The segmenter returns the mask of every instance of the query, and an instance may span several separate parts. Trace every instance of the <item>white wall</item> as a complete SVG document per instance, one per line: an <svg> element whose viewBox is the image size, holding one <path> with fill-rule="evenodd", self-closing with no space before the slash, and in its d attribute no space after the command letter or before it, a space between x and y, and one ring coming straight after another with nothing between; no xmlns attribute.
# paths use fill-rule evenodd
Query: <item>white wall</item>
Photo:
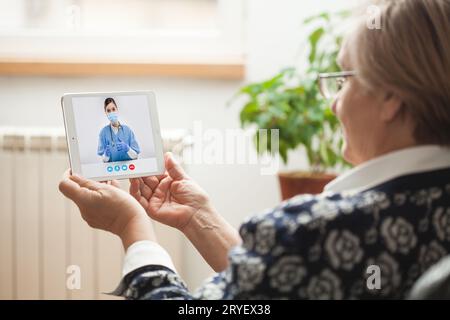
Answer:
<svg viewBox="0 0 450 320"><path fill-rule="evenodd" d="M239 106L226 107L226 103L243 83L236 81L220 81L187 79L102 77L64 78L40 77L0 77L0 126L62 126L62 121L59 98L64 92L131 90L149 89L156 92L161 128L192 128L194 120L202 120L204 128L239 128ZM295 64L301 52L301 42L304 38L301 27L302 20L309 15L327 10L342 8L358 0L246 0L246 19L247 81L256 81L270 76L283 67ZM230 165L190 165L188 169L190 173L209 193L218 210L234 225L238 226L245 216L276 205L279 200L278 182L276 176L261 176L258 166ZM187 245L185 252L185 271L187 284L194 289L211 271L191 246ZM305 160L300 153L294 153L291 158L289 168L305 168Z"/></svg>

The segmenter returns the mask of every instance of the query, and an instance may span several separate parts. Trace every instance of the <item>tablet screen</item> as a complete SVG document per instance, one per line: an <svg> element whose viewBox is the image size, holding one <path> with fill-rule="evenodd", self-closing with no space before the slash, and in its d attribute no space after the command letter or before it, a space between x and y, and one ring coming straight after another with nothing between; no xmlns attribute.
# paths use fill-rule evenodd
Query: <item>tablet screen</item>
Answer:
<svg viewBox="0 0 450 320"><path fill-rule="evenodd" d="M134 175L142 173L150 173L159 171L151 117L148 96L144 94L135 94L137 95L72 96L72 106L75 130L75 134L77 138L78 153L81 173L84 177L90 178L109 177L114 178L124 175Z"/></svg>

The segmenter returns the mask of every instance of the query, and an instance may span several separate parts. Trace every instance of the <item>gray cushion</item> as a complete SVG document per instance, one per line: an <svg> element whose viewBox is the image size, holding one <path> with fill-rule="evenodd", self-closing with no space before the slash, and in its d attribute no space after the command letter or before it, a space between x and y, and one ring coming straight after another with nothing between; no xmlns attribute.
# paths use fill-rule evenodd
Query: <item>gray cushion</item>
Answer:
<svg viewBox="0 0 450 320"><path fill-rule="evenodd" d="M445 257L435 265L428 270L417 280L412 289L409 296L409 299L433 300L442 299L450 299L450 256Z"/></svg>

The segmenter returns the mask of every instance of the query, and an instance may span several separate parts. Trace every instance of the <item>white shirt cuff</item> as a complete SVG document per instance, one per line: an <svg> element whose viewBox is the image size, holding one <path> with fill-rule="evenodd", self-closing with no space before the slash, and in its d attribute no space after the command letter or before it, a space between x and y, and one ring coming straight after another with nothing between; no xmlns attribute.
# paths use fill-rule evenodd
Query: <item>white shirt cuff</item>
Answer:
<svg viewBox="0 0 450 320"><path fill-rule="evenodd" d="M159 265L164 266L170 269L176 273L177 272L170 256L165 249L155 242L147 240L138 241L129 246L127 250L125 255L122 273L123 277L124 276L133 271L141 267L148 265Z"/></svg>
<svg viewBox="0 0 450 320"><path fill-rule="evenodd" d="M135 150L134 150L130 147L127 153L128 155L132 160L137 159L138 155Z"/></svg>

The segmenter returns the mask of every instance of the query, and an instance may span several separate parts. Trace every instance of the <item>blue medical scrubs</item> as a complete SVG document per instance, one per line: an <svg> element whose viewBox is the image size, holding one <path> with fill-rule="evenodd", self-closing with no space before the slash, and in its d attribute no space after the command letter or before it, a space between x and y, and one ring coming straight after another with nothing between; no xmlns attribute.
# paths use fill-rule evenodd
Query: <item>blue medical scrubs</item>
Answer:
<svg viewBox="0 0 450 320"><path fill-rule="evenodd" d="M107 125L100 131L98 149L97 153L99 156L103 156L105 152L107 146L109 145L111 150L111 155L108 162L123 161L132 160L129 156L127 152L123 150L119 152L117 149L117 142L123 142L125 143L138 154L140 153L140 149L133 132L128 126L124 125L119 125L119 129L116 135L110 125Z"/></svg>

